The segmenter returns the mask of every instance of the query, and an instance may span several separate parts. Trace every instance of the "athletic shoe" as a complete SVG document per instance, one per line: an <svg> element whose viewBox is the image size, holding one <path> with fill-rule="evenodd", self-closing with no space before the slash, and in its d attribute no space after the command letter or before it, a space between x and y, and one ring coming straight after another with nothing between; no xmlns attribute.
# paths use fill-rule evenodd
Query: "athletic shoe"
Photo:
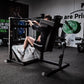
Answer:
<svg viewBox="0 0 84 84"><path fill-rule="evenodd" d="M22 57L24 57L25 53L25 52L18 48L17 50Z"/></svg>

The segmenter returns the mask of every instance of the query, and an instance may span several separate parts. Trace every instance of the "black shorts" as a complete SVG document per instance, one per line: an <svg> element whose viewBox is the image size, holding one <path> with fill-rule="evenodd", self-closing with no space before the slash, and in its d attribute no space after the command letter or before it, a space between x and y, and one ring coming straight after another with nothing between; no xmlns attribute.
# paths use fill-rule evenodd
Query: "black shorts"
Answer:
<svg viewBox="0 0 84 84"><path fill-rule="evenodd" d="M43 46L41 42L38 42L36 39L34 42L34 46L35 45L39 47L42 47Z"/></svg>
<svg viewBox="0 0 84 84"><path fill-rule="evenodd" d="M42 43L35 40L34 45L34 47L41 51L43 50L43 47Z"/></svg>

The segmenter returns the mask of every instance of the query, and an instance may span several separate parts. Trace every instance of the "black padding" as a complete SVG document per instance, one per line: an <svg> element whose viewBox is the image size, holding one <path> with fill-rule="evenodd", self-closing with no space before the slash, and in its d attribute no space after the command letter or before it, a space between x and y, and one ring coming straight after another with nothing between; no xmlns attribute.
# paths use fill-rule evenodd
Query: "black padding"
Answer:
<svg viewBox="0 0 84 84"><path fill-rule="evenodd" d="M56 37L56 33L55 28L54 26L52 30L50 33L47 38L45 47L45 51L52 51Z"/></svg>
<svg viewBox="0 0 84 84"><path fill-rule="evenodd" d="M43 20L40 20L40 23L43 24L48 25L52 27L54 26L54 22L53 21L45 20L41 19Z"/></svg>
<svg viewBox="0 0 84 84"><path fill-rule="evenodd" d="M45 51L52 51L52 50L54 46L55 41L57 37L57 33L56 33L58 28L62 26L62 24L60 22L62 18L62 16L58 16L58 15L54 17L54 22L55 22L53 27L52 25L52 30L49 35L46 42L47 42L45 46Z"/></svg>
<svg viewBox="0 0 84 84"><path fill-rule="evenodd" d="M40 42L36 41L34 43L34 47L40 51L45 50L42 48L44 48L42 44Z"/></svg>

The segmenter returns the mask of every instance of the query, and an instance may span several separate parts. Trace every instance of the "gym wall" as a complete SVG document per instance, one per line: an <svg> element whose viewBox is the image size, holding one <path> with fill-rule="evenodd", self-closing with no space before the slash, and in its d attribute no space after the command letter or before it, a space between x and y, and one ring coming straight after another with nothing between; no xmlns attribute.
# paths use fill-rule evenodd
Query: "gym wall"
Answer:
<svg viewBox="0 0 84 84"><path fill-rule="evenodd" d="M49 14L53 16L54 17L56 15L62 15L63 17L63 19L65 18L66 15L67 17L71 15L74 17L72 18L70 18L70 17L65 20L73 20L80 22L78 23L81 23L81 31L77 34L66 34L67 44L69 46L76 47L75 43L79 42L75 40L75 37L84 37L84 32L83 34L84 28L84 11L79 11L72 14L69 14L72 12L77 10L81 10L81 3L84 3L84 1L82 0L31 0L30 2L30 6L29 17L36 17L43 13L45 14ZM75 18L75 14L81 15L82 14L83 14L82 18L78 16ZM62 20L62 23L65 21L63 20ZM84 7L83 8L84 10Z"/></svg>

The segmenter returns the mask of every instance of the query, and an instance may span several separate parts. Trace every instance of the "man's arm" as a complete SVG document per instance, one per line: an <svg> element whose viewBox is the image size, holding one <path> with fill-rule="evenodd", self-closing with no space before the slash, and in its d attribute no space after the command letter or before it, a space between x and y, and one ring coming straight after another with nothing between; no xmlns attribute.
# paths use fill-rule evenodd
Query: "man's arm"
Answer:
<svg viewBox="0 0 84 84"><path fill-rule="evenodd" d="M40 23L37 22L37 21L32 22L31 20L28 20L29 23L32 28L38 31L42 32L42 31L45 31L47 29L48 25L40 25ZM34 23L36 23L34 24ZM36 24L36 25L35 25Z"/></svg>
<svg viewBox="0 0 84 84"><path fill-rule="evenodd" d="M39 26L41 26L40 23L38 23L38 22L34 20L33 23L37 24Z"/></svg>

